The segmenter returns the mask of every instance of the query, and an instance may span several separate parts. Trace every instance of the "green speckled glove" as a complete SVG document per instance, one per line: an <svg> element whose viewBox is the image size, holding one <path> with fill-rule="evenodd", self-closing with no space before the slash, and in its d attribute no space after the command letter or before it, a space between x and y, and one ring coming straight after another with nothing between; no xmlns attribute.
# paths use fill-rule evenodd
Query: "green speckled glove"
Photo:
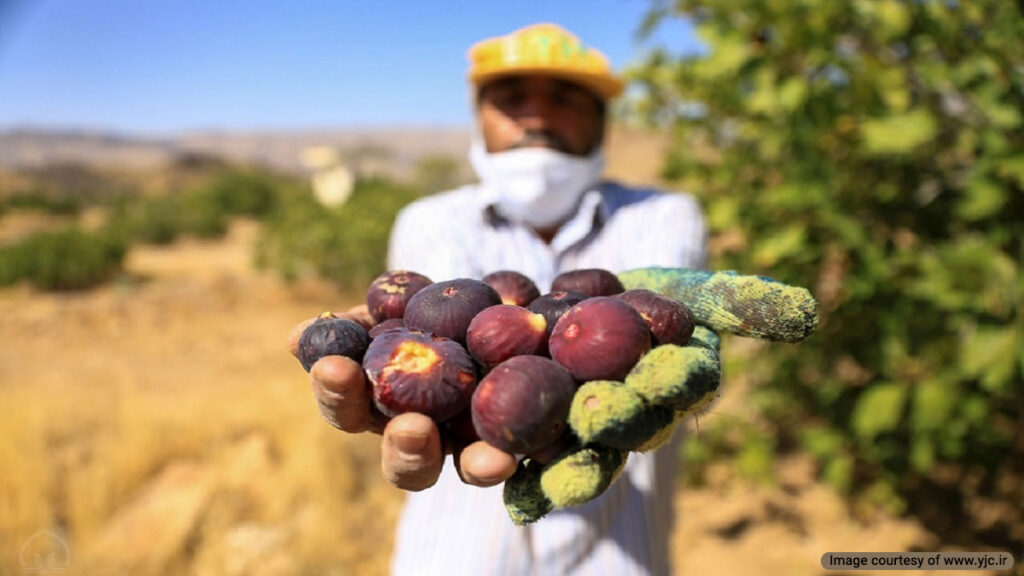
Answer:
<svg viewBox="0 0 1024 576"><path fill-rule="evenodd" d="M793 343L806 339L817 327L816 302L808 290L783 284L761 276L742 275L731 271L713 272L676 268L644 268L623 272L618 276L626 289L646 288L681 301L691 309L698 325L686 346L666 344L653 349L639 361L623 381L593 381L583 384L575 394L568 422L578 442L544 466L527 458L520 462L517 472L504 483L504 499L509 515L515 524L533 523L555 508L574 507L596 498L612 484L622 470L630 452L647 452L669 441L682 419L707 407L718 394L721 371L718 353L721 333Z"/></svg>

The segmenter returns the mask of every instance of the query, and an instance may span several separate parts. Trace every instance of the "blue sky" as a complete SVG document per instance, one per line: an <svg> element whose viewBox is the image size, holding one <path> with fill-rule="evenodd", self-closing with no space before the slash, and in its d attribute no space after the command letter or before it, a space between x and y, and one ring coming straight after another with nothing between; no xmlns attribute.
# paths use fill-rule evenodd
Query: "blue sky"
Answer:
<svg viewBox="0 0 1024 576"><path fill-rule="evenodd" d="M464 125L470 121L465 87L466 50L473 42L540 21L559 23L605 53L617 70L635 61L654 45L677 52L694 50L698 44L690 28L681 20L668 21L650 40L640 43L635 34L650 2L646 0L455 2L292 1L180 0L175 2L140 0L0 0L0 127L29 125L55 127L94 128L146 133L206 129L310 128L361 125Z"/></svg>

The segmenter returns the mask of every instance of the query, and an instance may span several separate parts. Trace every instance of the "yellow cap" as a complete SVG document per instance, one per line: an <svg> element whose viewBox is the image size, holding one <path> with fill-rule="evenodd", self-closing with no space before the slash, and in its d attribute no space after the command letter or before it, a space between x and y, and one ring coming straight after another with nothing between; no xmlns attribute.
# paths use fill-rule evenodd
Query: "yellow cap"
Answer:
<svg viewBox="0 0 1024 576"><path fill-rule="evenodd" d="M573 34L554 24L542 23L520 29L508 35L484 40L473 45L469 51L469 78L477 88L488 81L498 77L517 74L544 74L575 82L591 90L607 101L619 95L624 89L624 82L612 73L608 60L602 53L584 44Z"/></svg>

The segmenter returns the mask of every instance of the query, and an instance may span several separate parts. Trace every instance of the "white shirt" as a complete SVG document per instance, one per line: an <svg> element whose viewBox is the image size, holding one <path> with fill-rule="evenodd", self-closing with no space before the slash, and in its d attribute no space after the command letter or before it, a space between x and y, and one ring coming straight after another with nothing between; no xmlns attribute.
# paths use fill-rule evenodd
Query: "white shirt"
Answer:
<svg viewBox="0 0 1024 576"><path fill-rule="evenodd" d="M670 574L668 542L672 527L678 436L675 442L649 454L631 453L622 476L598 499L578 507L555 510L534 524L516 527L509 518L503 504L502 487L481 488L463 484L448 459L436 485L421 492L409 493L399 523L391 570L397 576L660 575ZM698 268L705 266L706 229L699 205L690 195L630 189L611 182L584 194L578 210L547 245L531 229L502 220L483 200L478 187L469 186L418 200L401 211L392 230L388 261L388 269L409 269L426 275L436 282L461 277L480 279L490 271L514 269L532 278L542 293L549 291L553 278L562 271L584 268L602 268L615 272L647 266Z"/></svg>

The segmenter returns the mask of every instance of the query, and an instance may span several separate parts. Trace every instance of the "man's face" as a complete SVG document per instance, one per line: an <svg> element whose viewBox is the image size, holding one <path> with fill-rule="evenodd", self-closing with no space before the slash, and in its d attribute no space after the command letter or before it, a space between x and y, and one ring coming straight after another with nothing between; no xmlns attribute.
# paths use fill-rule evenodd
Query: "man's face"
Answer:
<svg viewBox="0 0 1024 576"><path fill-rule="evenodd" d="M481 88L478 99L478 119L487 150L492 153L530 146L547 147L578 156L587 156L602 141L604 127L604 108L595 95L577 84L545 76L525 75L500 78L490 82Z"/></svg>

